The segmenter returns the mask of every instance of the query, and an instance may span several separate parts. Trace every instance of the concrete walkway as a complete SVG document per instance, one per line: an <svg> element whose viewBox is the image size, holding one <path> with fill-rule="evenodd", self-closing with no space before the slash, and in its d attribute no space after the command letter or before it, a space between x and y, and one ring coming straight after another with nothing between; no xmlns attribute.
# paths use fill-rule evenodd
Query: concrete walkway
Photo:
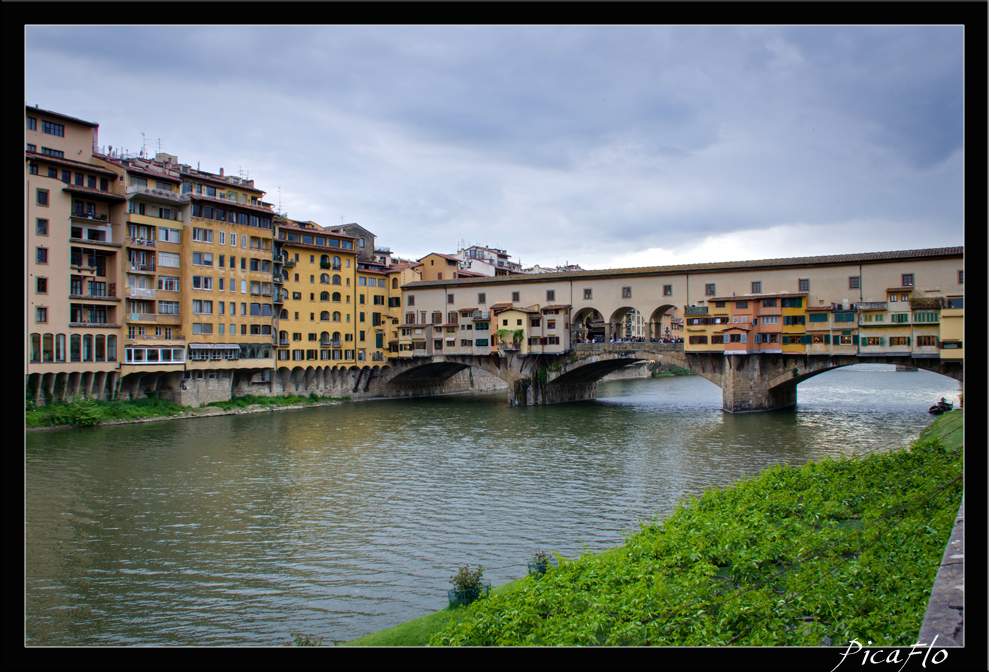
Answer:
<svg viewBox="0 0 989 672"><path fill-rule="evenodd" d="M918 643L925 646L930 645L936 636L935 648L946 647L964 646L964 621L963 617L964 601L964 495L934 583L922 626L918 638Z"/></svg>

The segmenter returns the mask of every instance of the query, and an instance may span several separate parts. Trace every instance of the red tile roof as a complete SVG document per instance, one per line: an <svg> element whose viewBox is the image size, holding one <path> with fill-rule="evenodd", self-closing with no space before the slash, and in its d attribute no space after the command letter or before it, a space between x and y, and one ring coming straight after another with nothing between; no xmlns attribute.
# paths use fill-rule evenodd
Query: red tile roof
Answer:
<svg viewBox="0 0 989 672"><path fill-rule="evenodd" d="M935 248L809 257L782 258L741 261L717 262L617 269L611 269L503 276L437 281L416 281L415 286L432 286L456 284L471 285L540 282L549 282L573 278L604 278L618 276L677 274L689 271L700 273L751 268L772 268L812 266L845 265L903 259L950 257L964 257L964 246Z"/></svg>
<svg viewBox="0 0 989 672"><path fill-rule="evenodd" d="M188 193L190 200L206 201L230 207L235 207L259 212L274 216L278 214L272 210L265 208L235 201L206 196L201 194Z"/></svg>
<svg viewBox="0 0 989 672"><path fill-rule="evenodd" d="M25 151L26 160L40 160L59 165L81 169L88 170L99 174L117 177L117 173L109 169L91 164L63 158L49 156L41 153Z"/></svg>
<svg viewBox="0 0 989 672"><path fill-rule="evenodd" d="M754 301L772 298L786 298L803 297L807 296L807 292L779 292L781 293L758 294L745 294L726 297L705 297L705 300L709 303L713 301Z"/></svg>
<svg viewBox="0 0 989 672"><path fill-rule="evenodd" d="M98 123L86 121L81 119L53 111L42 109L36 106L32 107L26 104L26 111L51 116L56 118L70 121L91 127L99 127Z"/></svg>
<svg viewBox="0 0 989 672"><path fill-rule="evenodd" d="M99 198L106 200L119 201L123 202L127 200L126 197L109 192L91 188L74 185L66 185L63 189L63 191L82 194Z"/></svg>

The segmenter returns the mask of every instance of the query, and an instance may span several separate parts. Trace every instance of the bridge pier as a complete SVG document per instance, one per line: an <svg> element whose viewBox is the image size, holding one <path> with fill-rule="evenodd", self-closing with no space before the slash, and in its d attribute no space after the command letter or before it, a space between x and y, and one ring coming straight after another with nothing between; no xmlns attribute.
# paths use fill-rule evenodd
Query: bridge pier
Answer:
<svg viewBox="0 0 989 672"><path fill-rule="evenodd" d="M557 384L551 383L542 383L538 379L520 378L513 381L509 386L509 406L520 406L544 405L586 400L592 400L596 398L596 381L586 382L574 382Z"/></svg>
<svg viewBox="0 0 989 672"><path fill-rule="evenodd" d="M723 410L731 413L762 412L792 407L797 403L797 380L785 381L772 385L773 378L778 379L785 367L783 357L758 354L730 355L725 354L726 361L721 376L723 399Z"/></svg>

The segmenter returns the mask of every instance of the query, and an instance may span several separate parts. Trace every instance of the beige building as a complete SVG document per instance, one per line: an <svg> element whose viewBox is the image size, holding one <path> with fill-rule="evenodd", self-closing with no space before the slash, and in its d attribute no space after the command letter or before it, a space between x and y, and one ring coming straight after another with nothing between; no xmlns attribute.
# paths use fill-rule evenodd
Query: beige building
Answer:
<svg viewBox="0 0 989 672"><path fill-rule="evenodd" d="M25 106L26 167L25 190L27 293L25 322L28 328L25 368L28 390L38 401L82 394L104 398L112 396L117 382L120 355L120 327L123 311L121 277L124 232L123 218L125 198L117 173L95 163L92 154L98 142L98 124L39 108Z"/></svg>

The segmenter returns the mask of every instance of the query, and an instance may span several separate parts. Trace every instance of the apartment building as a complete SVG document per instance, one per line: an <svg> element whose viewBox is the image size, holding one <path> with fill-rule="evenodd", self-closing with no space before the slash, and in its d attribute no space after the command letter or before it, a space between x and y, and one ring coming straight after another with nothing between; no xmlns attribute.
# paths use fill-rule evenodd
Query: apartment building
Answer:
<svg viewBox="0 0 989 672"><path fill-rule="evenodd" d="M455 256L459 261L459 267L463 270L470 271L479 275L491 277L498 276L505 276L522 272L521 264L510 261L510 256L505 250L476 245L458 250Z"/></svg>
<svg viewBox="0 0 989 672"><path fill-rule="evenodd" d="M307 362L312 366L331 366L354 365L357 361L357 254L355 238L341 233L333 233L313 222L302 222L280 217L276 222L276 258L279 262L281 294L277 323L277 359L279 368L292 368Z"/></svg>
<svg viewBox="0 0 989 672"><path fill-rule="evenodd" d="M121 270L123 263L123 205L126 201L117 173L94 163L93 151L98 142L98 124L55 112L25 106L25 190L27 293L25 323L28 329L25 368L28 390L37 401L80 394L104 398L111 397L116 386L120 355L120 327L122 315Z"/></svg>

